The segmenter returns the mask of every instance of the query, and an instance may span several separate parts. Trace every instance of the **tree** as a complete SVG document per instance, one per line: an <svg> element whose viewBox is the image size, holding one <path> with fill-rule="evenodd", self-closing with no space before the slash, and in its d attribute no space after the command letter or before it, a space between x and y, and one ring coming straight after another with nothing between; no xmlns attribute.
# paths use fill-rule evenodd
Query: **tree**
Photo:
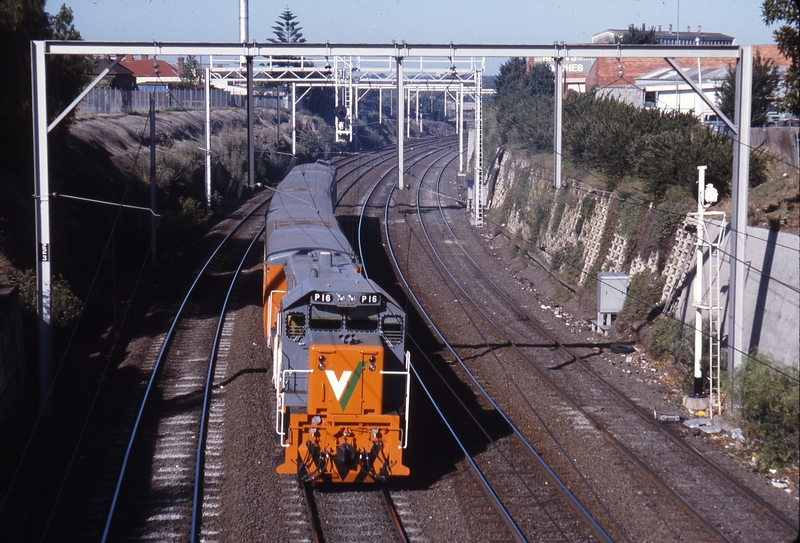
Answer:
<svg viewBox="0 0 800 543"><path fill-rule="evenodd" d="M649 30L645 30L644 23L641 29L636 28L632 23L629 27L627 32L620 37L616 39L616 43L625 44L658 44L659 42L658 37L657 39L655 28L653 27Z"/></svg>
<svg viewBox="0 0 800 543"><path fill-rule="evenodd" d="M201 80L199 67L195 56L189 55L187 59L183 63L181 73L179 74L180 80L177 88L186 89L195 89Z"/></svg>
<svg viewBox="0 0 800 543"><path fill-rule="evenodd" d="M531 93L536 96L554 96L555 92L555 75L552 69L547 65L543 63L539 63L534 65L527 75L529 80L528 87Z"/></svg>
<svg viewBox="0 0 800 543"><path fill-rule="evenodd" d="M524 83L526 72L526 63L525 59L518 57L511 58L500 66L498 75L495 79L495 85L496 97L501 98L513 94L524 87Z"/></svg>
<svg viewBox="0 0 800 543"><path fill-rule="evenodd" d="M91 56L67 55L60 55L48 59L48 84L49 94L48 98L51 118L56 115L74 99L77 94L91 81L91 74L96 62ZM49 27L49 38L56 40L73 40L82 41L83 39L79 31L74 26L74 16L71 8L63 4L56 15L47 15Z"/></svg>
<svg viewBox="0 0 800 543"><path fill-rule="evenodd" d="M272 43L303 43L306 41L301 31L302 29L295 20L296 16L287 8L281 14L280 18L272 28L276 38L267 38Z"/></svg>
<svg viewBox="0 0 800 543"><path fill-rule="evenodd" d="M495 80L495 88L498 99L514 96L520 93L520 97L529 96L554 96L554 74L550 67L543 63L535 64L529 71L526 60L515 56L500 66L499 73Z"/></svg>
<svg viewBox="0 0 800 543"><path fill-rule="evenodd" d="M778 69L770 58L762 59L760 53L756 52L753 65L752 97L751 104L751 127L764 126L768 120L768 112L774 100L775 94L780 82L780 75ZM725 78L716 91L717 101L722 112L732 120L735 116L735 105L736 71L735 67L729 67Z"/></svg>
<svg viewBox="0 0 800 543"><path fill-rule="evenodd" d="M779 22L786 22L774 32L775 39L779 49L787 58L791 59L792 63L785 76L786 93L783 102L785 108L800 118L800 0L764 0L762 8L762 14L767 25Z"/></svg>
<svg viewBox="0 0 800 543"><path fill-rule="evenodd" d="M29 177L32 165L31 82L31 40L56 39L81 39L80 34L74 27L71 9L63 5L55 16L50 15L44 10L45 0L1 0L0 5L0 46L5 54L5 69L4 83L0 87L0 126L13 127L13 130L0 130L0 166L22 177ZM84 57L61 56L48 59L47 66L49 112L51 118L75 97L85 85L91 69L91 63L86 61ZM24 188L26 194L30 189Z"/></svg>

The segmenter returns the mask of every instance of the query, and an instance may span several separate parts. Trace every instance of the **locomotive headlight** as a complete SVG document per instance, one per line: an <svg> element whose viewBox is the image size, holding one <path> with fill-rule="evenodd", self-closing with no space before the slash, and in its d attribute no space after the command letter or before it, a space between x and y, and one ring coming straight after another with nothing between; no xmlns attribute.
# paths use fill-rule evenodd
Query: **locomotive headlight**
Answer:
<svg viewBox="0 0 800 543"><path fill-rule="evenodd" d="M316 415L312 417L312 423L316 425L317 425L321 424L322 420L320 416L318 415Z"/></svg>
<svg viewBox="0 0 800 543"><path fill-rule="evenodd" d="M376 363L376 357L374 356L370 356L369 359L369 369L370 371L374 371L376 370L376 366L375 361Z"/></svg>
<svg viewBox="0 0 800 543"><path fill-rule="evenodd" d="M318 368L320 370L324 370L326 366L325 365L325 361L326 359L324 355L319 355L318 358L318 363L319 361Z"/></svg>

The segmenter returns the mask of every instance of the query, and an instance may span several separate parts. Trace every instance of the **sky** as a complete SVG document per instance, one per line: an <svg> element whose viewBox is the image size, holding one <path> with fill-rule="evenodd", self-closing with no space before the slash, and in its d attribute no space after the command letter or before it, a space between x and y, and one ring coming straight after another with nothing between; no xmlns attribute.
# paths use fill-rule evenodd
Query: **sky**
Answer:
<svg viewBox="0 0 800 543"><path fill-rule="evenodd" d="M292 11L308 42L388 44L404 40L410 44L513 44L546 45L558 41L573 44L590 42L592 35L609 28L626 28L631 24L638 26L687 29L726 34L734 37L736 45L755 45L773 43L773 27L765 26L761 13L762 0L550 0L546 1L520 0L299 0L276 2L249 0L249 41L264 42L273 35L272 27L286 8ZM239 0L47 0L46 10L55 14L63 2L72 8L76 27L86 41L239 42ZM504 59L487 62L487 71L492 74Z"/></svg>

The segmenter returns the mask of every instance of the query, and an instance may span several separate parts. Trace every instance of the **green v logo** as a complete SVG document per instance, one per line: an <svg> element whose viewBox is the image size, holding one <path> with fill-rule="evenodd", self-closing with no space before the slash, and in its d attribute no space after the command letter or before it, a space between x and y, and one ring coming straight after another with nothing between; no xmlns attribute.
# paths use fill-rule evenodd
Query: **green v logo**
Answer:
<svg viewBox="0 0 800 543"><path fill-rule="evenodd" d="M326 370L325 372L332 389L336 398L339 402L342 411L345 410L358 383L361 377L365 363L362 361L356 365L355 371L344 371L338 379L333 370Z"/></svg>

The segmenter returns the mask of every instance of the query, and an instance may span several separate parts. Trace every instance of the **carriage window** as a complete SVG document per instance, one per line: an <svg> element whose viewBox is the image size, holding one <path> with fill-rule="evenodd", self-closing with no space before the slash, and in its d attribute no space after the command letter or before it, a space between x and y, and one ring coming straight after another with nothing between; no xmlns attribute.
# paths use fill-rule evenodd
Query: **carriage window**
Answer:
<svg viewBox="0 0 800 543"><path fill-rule="evenodd" d="M289 313L286 318L286 335L290 338L294 339L302 336L306 325L306 315L303 313Z"/></svg>
<svg viewBox="0 0 800 543"><path fill-rule="evenodd" d="M311 305L311 313L309 326L313 329L320 330L337 330L341 328L342 321L340 309L337 307L319 306Z"/></svg>
<svg viewBox="0 0 800 543"><path fill-rule="evenodd" d="M346 328L350 330L354 330L373 331L378 329L378 307L354 307L347 310L346 319Z"/></svg>

